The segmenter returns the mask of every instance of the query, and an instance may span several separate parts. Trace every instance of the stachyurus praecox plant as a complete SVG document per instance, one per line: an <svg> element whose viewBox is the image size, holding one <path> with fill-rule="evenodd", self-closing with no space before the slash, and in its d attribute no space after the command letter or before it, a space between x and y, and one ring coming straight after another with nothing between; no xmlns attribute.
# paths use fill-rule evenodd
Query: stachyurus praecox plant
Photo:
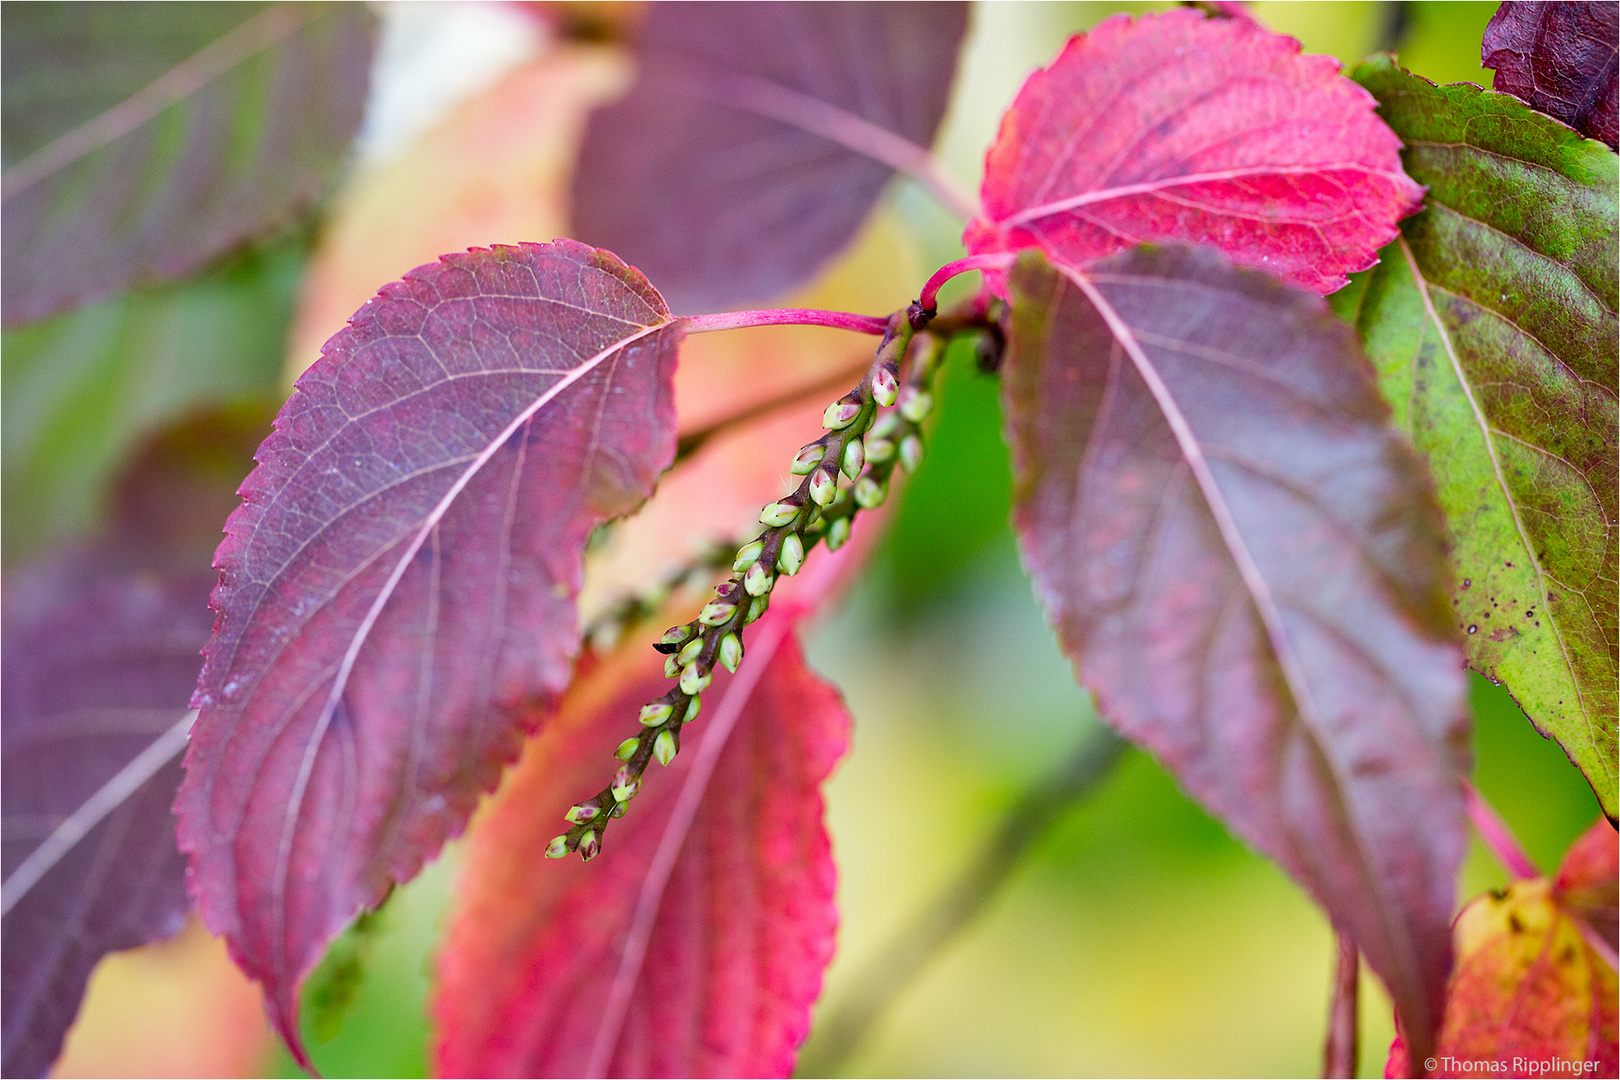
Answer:
<svg viewBox="0 0 1620 1080"><path fill-rule="evenodd" d="M835 878L819 787L847 747L850 719L837 692L805 667L795 629L859 572L886 507L924 456L941 359L965 341L999 378L1023 561L1073 673L1117 732L1146 749L1238 837L1282 866L1332 919L1352 995L1358 953L1386 985L1400 1022L1399 1068L1420 1070L1448 1041L1456 883L1470 817L1490 819L1470 787L1466 668L1499 678L1583 772L1611 823L1616 815L1616 339L1614 78L1578 116L1549 117L1506 93L1432 84L1376 57L1349 75L1227 4L1107 18L1030 76L1001 122L977 195L959 189L927 149L944 114L969 13L963 4L653 5L628 95L591 117L572 188L578 236L449 254L378 290L295 385L227 523L178 802L178 842L203 919L265 990L275 1024L302 1063L298 994L332 940L455 837L521 754L468 841L465 878L438 959L436 1058L445 1075L789 1075L833 950ZM789 487L729 490L758 504L757 526L653 581L668 551L647 538L644 587L581 633L576 607L590 538L692 469L687 499L704 499L705 444L754 420L750 412L678 439L673 377L687 336L781 323L835 327L878 342L812 431L755 443ZM963 220L967 253L916 284L916 301L893 313L730 308L804 283L846 245L896 172L914 177ZM1613 1033L1613 925L1585 936L1591 1038ZM1487 46L1534 65L1509 39L1542 5L1504 5ZM970 273L980 287L941 305L942 285ZM1346 1067L1337 1011L1328 1068Z"/></svg>

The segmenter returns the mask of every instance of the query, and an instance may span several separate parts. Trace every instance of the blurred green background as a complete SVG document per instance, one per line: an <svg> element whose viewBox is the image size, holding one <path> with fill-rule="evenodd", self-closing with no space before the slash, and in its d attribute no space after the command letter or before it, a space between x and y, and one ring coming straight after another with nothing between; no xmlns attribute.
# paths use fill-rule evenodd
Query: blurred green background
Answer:
<svg viewBox="0 0 1620 1080"><path fill-rule="evenodd" d="M1315 1075L1319 1070L1334 944L1326 921L1281 872L1231 839L1146 755L1129 750L1107 777L1042 835L983 912L891 1000L859 1045L833 1047L814 1030L805 1057L844 1075ZM872 572L810 638L812 664L844 690L857 721L854 749L827 789L844 921L821 1010L848 999L868 962L954 879L1019 795L1049 779L1099 723L1044 626L1007 527L1010 481L995 382L961 354L947 362L927 459L907 488ZM299 236L196 282L128 297L4 337L5 546L8 563L95 519L100 477L141 429L183 412L193 391L218 397L260 391L275 382L304 245ZM425 1076L430 959L456 872L454 848L336 946L306 995L311 1052L326 1076ZM1030 69L1053 58L1065 38L1117 10L1142 11L1165 5L1005 2L979 8L940 152L957 175L973 179L999 117ZM1557 747L1537 735L1504 691L1475 679L1477 783L1545 869L1598 814L1594 796ZM1349 64L1379 48L1395 48L1403 64L1436 81L1482 81L1478 42L1494 3L1254 3L1259 20ZM889 196L930 260L955 257L957 226L913 185L900 182ZM1393 1024L1380 988L1364 979L1362 1075L1380 1075ZM132 383L115 358L119 335L171 359ZM1462 896L1505 883L1506 876L1476 844L1463 874ZM266 1076L303 1075L279 1047L265 1063ZM99 441L75 434L93 419Z"/></svg>

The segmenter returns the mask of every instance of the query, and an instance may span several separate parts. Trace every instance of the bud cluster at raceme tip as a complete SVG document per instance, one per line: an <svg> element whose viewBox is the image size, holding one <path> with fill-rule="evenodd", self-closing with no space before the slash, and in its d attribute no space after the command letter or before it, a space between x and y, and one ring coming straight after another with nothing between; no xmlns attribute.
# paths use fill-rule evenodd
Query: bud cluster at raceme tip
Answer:
<svg viewBox="0 0 1620 1080"><path fill-rule="evenodd" d="M912 351L913 325L897 314L871 368L856 389L829 405L823 415L824 435L795 454L790 471L801 480L793 491L765 507L758 518L765 531L734 553L731 577L720 583L695 620L668 630L653 647L666 656L665 675L676 682L664 695L640 709L640 733L625 739L614 752L621 764L607 788L570 808L565 817L572 827L551 841L544 854L555 859L574 851L587 861L599 852L608 821L624 815L650 760L667 766L679 750L683 728L697 719L716 664L734 673L744 656L742 630L764 614L779 575L794 576L818 542L835 551L848 541L853 520L860 510L873 509L884 503L895 467L915 470L922 456L921 425L932 408L932 386L946 343L930 334ZM903 383L899 368L909 349L912 355Z"/></svg>

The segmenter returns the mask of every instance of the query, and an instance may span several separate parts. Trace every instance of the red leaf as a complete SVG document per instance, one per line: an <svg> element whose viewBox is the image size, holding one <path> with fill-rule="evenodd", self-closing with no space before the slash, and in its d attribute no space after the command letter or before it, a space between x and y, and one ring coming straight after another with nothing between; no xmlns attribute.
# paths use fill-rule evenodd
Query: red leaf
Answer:
<svg viewBox="0 0 1620 1080"><path fill-rule="evenodd" d="M1620 8L1613 1L1552 3L1530 0L1502 3L1483 35L1481 65L1495 70L1493 89L1516 95L1536 109L1567 124L1588 137L1601 139L1612 148L1620 148L1620 109L1617 104L1617 48L1620 44Z"/></svg>
<svg viewBox="0 0 1620 1080"><path fill-rule="evenodd" d="M960 3L800 3L661 3L652 6L638 49L639 78L626 99L595 114L589 123L574 181L574 234L617 251L652 275L676 308L690 313L775 297L808 280L852 238L898 165L920 168L946 108L968 7Z"/></svg>
<svg viewBox="0 0 1620 1080"><path fill-rule="evenodd" d="M838 693L806 668L792 634L793 611L778 606L757 624L742 666L734 677L720 671L704 699L712 703L671 767L648 781L597 860L546 861L541 855L573 799L594 789L639 706L665 689L661 659L641 641L585 671L469 838L460 897L439 958L437 1062L440 1075L789 1076L833 949L835 872L825 831L820 785L847 748L849 720ZM700 770L717 737L725 739L706 784Z"/></svg>
<svg viewBox="0 0 1620 1080"><path fill-rule="evenodd" d="M44 1076L60 1051L64 1034L76 1017L91 971L104 955L174 934L189 906L171 806L180 778L180 755L190 721L187 705L211 622L205 605L211 574L168 577L86 575L86 562L73 558L7 582L3 719L4 913L3 945L4 1075Z"/></svg>
<svg viewBox="0 0 1620 1080"><path fill-rule="evenodd" d="M312 204L344 161L365 104L371 57L371 17L358 5L228 4L79 8L26 5L5 8L4 317L7 326L49 315L145 282L183 277L246 241L275 231Z"/></svg>
<svg viewBox="0 0 1620 1080"><path fill-rule="evenodd" d="M1004 371L1004 401L1015 464L1015 524L1040 597L1078 674L1112 724L1148 749L1237 834L1282 864L1355 940L1425 1046L1439 1019L1450 958L1449 922L1465 835L1461 781L1468 756L1462 659L1451 635L1442 526L1422 464L1395 432L1351 331L1317 298L1229 264L1213 251L1181 248L1136 250L1080 270L1053 271L1036 255L1026 255L1011 274L1012 334Z"/></svg>
<svg viewBox="0 0 1620 1080"><path fill-rule="evenodd" d="M680 328L646 280L612 256L568 241L451 255L386 287L331 341L280 414L217 554L216 626L195 700L201 711L179 800L181 847L192 855L194 889L209 927L228 937L239 964L265 984L276 1022L297 1051L296 993L326 944L360 908L374 905L463 826L479 794L491 788L541 704L567 685L577 642L574 608L584 543L595 525L638 506L674 453L670 380Z"/></svg>
<svg viewBox="0 0 1620 1080"><path fill-rule="evenodd" d="M1446 1077L1532 1076L1616 1077L1620 1062L1614 946L1617 878L1617 832L1602 818L1569 850L1555 883L1542 878L1517 880L1507 891L1478 897L1459 914L1455 928L1457 965L1449 981L1445 1020L1437 1049L1425 1063L1431 1075ZM1403 1037L1397 1035L1386 1063L1386 1076L1409 1076L1411 1063Z"/></svg>
<svg viewBox="0 0 1620 1080"><path fill-rule="evenodd" d="M974 253L1040 247L1054 260L1077 266L1146 241L1177 239L1215 246L1240 263L1265 269L1288 281L1325 294L1345 285L1347 273L1374 265L1378 248L1395 237L1395 221L1419 208L1422 190L1402 172L1399 139L1375 116L1373 98L1340 73L1337 59L1300 55L1298 42L1239 19L1211 19L1185 8L1133 19L1120 14L1073 38L1052 66L1031 75L1007 114L987 159L982 194L985 218L971 223L963 239Z"/></svg>

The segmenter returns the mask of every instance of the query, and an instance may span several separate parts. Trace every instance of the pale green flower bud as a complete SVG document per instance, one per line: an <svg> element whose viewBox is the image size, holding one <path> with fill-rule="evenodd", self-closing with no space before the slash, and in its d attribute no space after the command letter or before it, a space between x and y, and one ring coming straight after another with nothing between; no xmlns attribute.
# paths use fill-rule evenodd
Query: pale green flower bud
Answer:
<svg viewBox="0 0 1620 1080"><path fill-rule="evenodd" d="M778 568L784 575L793 576L803 563L805 554L803 540L796 534L789 534L783 541L777 562Z"/></svg>
<svg viewBox="0 0 1620 1080"><path fill-rule="evenodd" d="M665 661L664 674L665 678L675 678L678 674L680 669L680 665L676 656L668 656Z"/></svg>
<svg viewBox="0 0 1620 1080"><path fill-rule="evenodd" d="M646 705L641 709L639 718L642 726L655 727L667 720L673 712L673 706L666 702L657 702Z"/></svg>
<svg viewBox="0 0 1620 1080"><path fill-rule="evenodd" d="M619 769L614 778L611 788L613 798L620 803L628 802L636 793L639 788L640 779L631 775L628 765Z"/></svg>
<svg viewBox="0 0 1620 1080"><path fill-rule="evenodd" d="M654 742L653 751L653 757L662 765L667 766L677 753L675 738L673 732L666 730L659 733Z"/></svg>
<svg viewBox="0 0 1620 1080"><path fill-rule="evenodd" d="M615 751L614 756L622 761L628 761L633 757L640 745L640 737L634 737L624 740Z"/></svg>
<svg viewBox="0 0 1620 1080"><path fill-rule="evenodd" d="M690 699L682 723L692 723L699 715L701 708L701 700L699 695L693 694Z"/></svg>
<svg viewBox="0 0 1620 1080"><path fill-rule="evenodd" d="M854 422L861 412L861 404L858 398L851 395L829 405L823 415L823 426L831 430L842 430Z"/></svg>
<svg viewBox="0 0 1620 1080"><path fill-rule="evenodd" d="M883 364L874 375L871 384L875 401L879 406L888 407L895 403L899 388L897 370L893 364Z"/></svg>
<svg viewBox="0 0 1620 1080"><path fill-rule="evenodd" d="M923 451L922 441L915 435L909 435L901 443L899 449L900 464L908 471L914 472L920 463Z"/></svg>
<svg viewBox="0 0 1620 1080"><path fill-rule="evenodd" d="M739 550L732 566L733 571L742 571L758 559L763 548L763 539L750 542Z"/></svg>
<svg viewBox="0 0 1620 1080"><path fill-rule="evenodd" d="M591 803L580 803L570 808L565 815L565 819L572 823L578 824L587 822L597 817L600 812L600 807Z"/></svg>
<svg viewBox="0 0 1620 1080"><path fill-rule="evenodd" d="M864 465L865 455L863 444L860 438L856 437L849 440L845 447L842 459L841 470L845 476L851 480L856 479Z"/></svg>
<svg viewBox="0 0 1620 1080"><path fill-rule="evenodd" d="M759 596L770 592L774 585L774 577L761 562L756 562L749 570L744 578L744 589L751 596Z"/></svg>
<svg viewBox="0 0 1620 1080"><path fill-rule="evenodd" d="M901 419L898 414L890 412L885 414L876 421L868 432L868 438L887 439L898 432L901 424ZM868 451L870 456L870 447Z"/></svg>
<svg viewBox="0 0 1620 1080"><path fill-rule="evenodd" d="M721 625L730 619L735 611L737 605L727 602L717 600L709 602L700 613L700 620L704 625L713 626Z"/></svg>
<svg viewBox="0 0 1620 1080"><path fill-rule="evenodd" d="M560 835L552 839L545 850L545 857L553 859L560 858L568 854L567 835Z"/></svg>
<svg viewBox="0 0 1620 1080"><path fill-rule="evenodd" d="M805 475L812 471L820 462L825 452L824 447L819 443L812 443L801 448L793 460L791 471L793 475Z"/></svg>
<svg viewBox="0 0 1620 1080"><path fill-rule="evenodd" d="M932 402L931 396L927 391L909 386L901 393L897 411L904 417L914 423L920 423L931 412Z"/></svg>
<svg viewBox="0 0 1620 1080"><path fill-rule="evenodd" d="M893 442L887 439L868 438L865 444L865 452L868 461L875 464L885 462L892 458L895 453L895 447Z"/></svg>
<svg viewBox="0 0 1620 1080"><path fill-rule="evenodd" d="M780 501L769 505L760 513L759 522L769 527L779 527L789 524L798 517L801 508L792 502Z"/></svg>
<svg viewBox="0 0 1620 1080"><path fill-rule="evenodd" d="M843 517L835 520L830 524L826 539L826 543L829 551L836 551L848 540L850 533L850 518Z"/></svg>
<svg viewBox="0 0 1620 1080"><path fill-rule="evenodd" d="M809 488L811 498L819 505L824 506L832 502L837 497L837 482L826 468L818 468L811 474Z"/></svg>
<svg viewBox="0 0 1620 1080"><path fill-rule="evenodd" d="M694 629L687 623L667 629L660 640L660 644L667 645L679 645L695 633Z"/></svg>
<svg viewBox="0 0 1620 1080"><path fill-rule="evenodd" d="M739 638L735 633L728 633L722 639L717 649L719 662L729 671L734 673L737 669L744 651Z"/></svg>
<svg viewBox="0 0 1620 1080"><path fill-rule="evenodd" d="M686 645L676 656L677 662L683 666L691 662L701 653L704 643L703 639L699 637Z"/></svg>
<svg viewBox="0 0 1620 1080"><path fill-rule="evenodd" d="M679 686L684 694L696 694L708 686L712 678L712 674L701 670L697 664L690 664L682 670Z"/></svg>
<svg viewBox="0 0 1620 1080"><path fill-rule="evenodd" d="M578 845L578 851L583 861L588 861L600 852L600 842L595 830L587 830L582 836Z"/></svg>
<svg viewBox="0 0 1620 1080"><path fill-rule="evenodd" d="M855 484L853 496L857 504L864 509L874 509L882 504L886 496L886 486L879 483L870 476L864 476Z"/></svg>

